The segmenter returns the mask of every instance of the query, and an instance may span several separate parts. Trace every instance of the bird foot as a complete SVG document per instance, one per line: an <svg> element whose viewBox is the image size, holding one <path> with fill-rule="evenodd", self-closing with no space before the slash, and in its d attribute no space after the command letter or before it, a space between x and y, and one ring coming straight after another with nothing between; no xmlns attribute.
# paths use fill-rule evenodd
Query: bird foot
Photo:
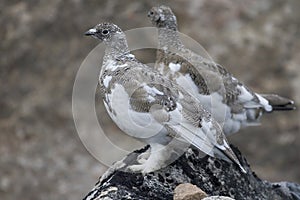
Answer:
<svg viewBox="0 0 300 200"><path fill-rule="evenodd" d="M144 164L138 165L134 165L128 166L128 169L133 172L145 174L156 171L157 170L161 168L157 165L149 165L149 163L145 162Z"/></svg>
<svg viewBox="0 0 300 200"><path fill-rule="evenodd" d="M137 162L141 164L145 164L147 161L147 160L150 156L150 150L147 150L147 151L139 155L138 154L137 161Z"/></svg>

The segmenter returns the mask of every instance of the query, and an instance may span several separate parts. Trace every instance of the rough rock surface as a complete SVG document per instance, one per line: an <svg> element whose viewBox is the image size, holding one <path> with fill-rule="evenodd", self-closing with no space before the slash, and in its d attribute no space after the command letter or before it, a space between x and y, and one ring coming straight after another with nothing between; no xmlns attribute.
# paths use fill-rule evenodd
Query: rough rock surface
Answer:
<svg viewBox="0 0 300 200"><path fill-rule="evenodd" d="M137 173L128 172L126 166L136 163L136 159L139 154L146 151L149 147L148 146L138 151L134 152L129 155L121 162L125 163L119 169L112 172L106 176L106 178L98 182L94 188L83 200L102 199L162 199L173 199L174 190L179 184L186 183L190 183L196 185L207 194L210 196L227 196L236 199L250 200L261 199L292 200L299 199L300 191L300 185L292 183L271 183L260 179L251 169L245 158L241 156L241 154L238 149L232 146L233 149L247 171L247 174L242 173L236 165L207 156L204 157L197 149L189 148L180 158L170 165L160 170L144 175Z"/></svg>

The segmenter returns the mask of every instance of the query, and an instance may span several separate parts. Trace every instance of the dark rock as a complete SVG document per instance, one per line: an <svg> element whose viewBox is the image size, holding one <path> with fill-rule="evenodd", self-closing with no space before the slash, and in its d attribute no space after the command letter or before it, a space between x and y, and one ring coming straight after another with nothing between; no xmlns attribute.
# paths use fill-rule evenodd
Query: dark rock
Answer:
<svg viewBox="0 0 300 200"><path fill-rule="evenodd" d="M146 147L141 150L134 152L130 154L116 165L114 167L119 169L112 170L108 173L106 173L104 179L98 182L94 188L83 200L102 199L163 199L173 199L174 190L180 183L190 183L196 185L207 194L210 196L227 196L236 199L252 199L278 199L291 200L300 199L300 185L293 183L282 182L280 183L271 183L260 179L251 169L245 158L241 154L238 149L232 146L233 150L237 155L245 169L247 170L247 174L242 173L236 165L228 162L207 156L203 157L198 150L191 148L175 162L163 169L144 175L137 173L132 173L125 170L128 165L136 163L136 159L139 154L146 151L150 147Z"/></svg>

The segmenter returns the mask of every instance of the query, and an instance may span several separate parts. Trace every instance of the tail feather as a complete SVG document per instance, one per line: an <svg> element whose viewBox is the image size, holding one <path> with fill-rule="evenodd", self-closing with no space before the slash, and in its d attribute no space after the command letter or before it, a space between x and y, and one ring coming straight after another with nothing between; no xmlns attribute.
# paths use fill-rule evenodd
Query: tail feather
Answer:
<svg viewBox="0 0 300 200"><path fill-rule="evenodd" d="M247 173L245 169L243 168L238 159L234 153L228 145L226 138L224 142L225 142L224 146L216 145L218 144L212 144L216 142L209 141L211 140L198 128L194 127L189 124L183 123L179 124L181 125L169 126L168 128L176 133L177 133L183 138L189 142L200 150L209 155L213 157L218 157L216 158L222 159L226 161L230 161L237 164L243 173Z"/></svg>
<svg viewBox="0 0 300 200"><path fill-rule="evenodd" d="M213 157L214 156L213 149L214 147L211 142L210 143L208 139L202 132L200 129L192 131L191 132L190 127L189 127L184 126L188 124L184 124L172 126L168 126L168 129L172 130L175 133L179 135L187 141L193 145L206 154L211 156Z"/></svg>
<svg viewBox="0 0 300 200"><path fill-rule="evenodd" d="M248 173L247 172L241 164L240 162L230 147L224 149L224 148L225 147L221 148L217 146L215 146L215 154L219 155L223 156L222 155L226 157L227 159L222 158L225 160L229 160L239 166L240 170L244 173Z"/></svg>
<svg viewBox="0 0 300 200"><path fill-rule="evenodd" d="M296 108L294 101L293 101L287 98L274 94L259 94L263 97L268 100L269 104L272 106L272 110L275 111L282 111L295 110Z"/></svg>
<svg viewBox="0 0 300 200"><path fill-rule="evenodd" d="M286 111L295 110L296 109L295 105L287 105L283 106L272 106L274 112L275 111Z"/></svg>

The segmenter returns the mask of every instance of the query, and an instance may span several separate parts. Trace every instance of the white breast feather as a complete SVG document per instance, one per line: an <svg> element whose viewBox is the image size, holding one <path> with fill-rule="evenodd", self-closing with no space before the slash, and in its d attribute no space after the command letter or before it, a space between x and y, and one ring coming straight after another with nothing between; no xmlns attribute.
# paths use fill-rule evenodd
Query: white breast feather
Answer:
<svg viewBox="0 0 300 200"><path fill-rule="evenodd" d="M108 97L110 103L110 107L114 110L115 114L109 113L114 122L118 125L120 129L127 133L129 135L140 138L145 138L153 136L159 132L163 127L163 126L156 121L149 113L145 113L137 112L131 109L129 102L129 97L123 86L117 83L112 91L112 93Z"/></svg>

